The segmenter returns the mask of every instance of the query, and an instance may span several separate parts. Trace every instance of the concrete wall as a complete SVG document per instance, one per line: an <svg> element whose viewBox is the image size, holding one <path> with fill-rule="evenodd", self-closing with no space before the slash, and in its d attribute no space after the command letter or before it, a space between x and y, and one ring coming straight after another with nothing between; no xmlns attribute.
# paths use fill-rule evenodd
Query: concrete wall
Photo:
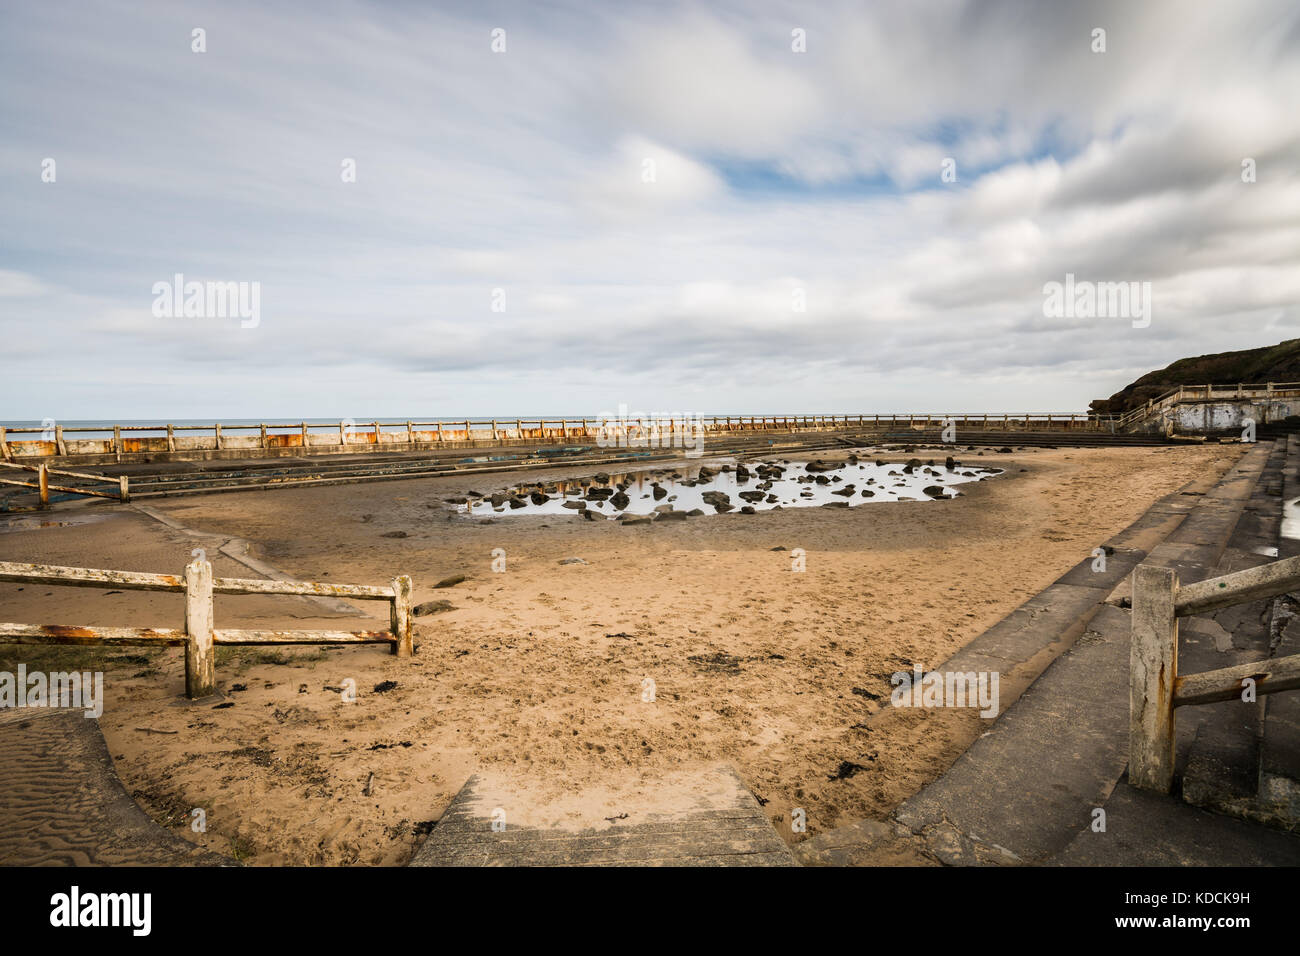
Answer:
<svg viewBox="0 0 1300 956"><path fill-rule="evenodd" d="M1279 421L1291 415L1300 414L1300 398L1267 400L1261 399L1219 399L1208 401L1180 401L1160 410L1160 414L1140 424L1134 431L1149 434L1183 434L1192 435L1240 432L1248 419L1254 421L1257 426Z"/></svg>

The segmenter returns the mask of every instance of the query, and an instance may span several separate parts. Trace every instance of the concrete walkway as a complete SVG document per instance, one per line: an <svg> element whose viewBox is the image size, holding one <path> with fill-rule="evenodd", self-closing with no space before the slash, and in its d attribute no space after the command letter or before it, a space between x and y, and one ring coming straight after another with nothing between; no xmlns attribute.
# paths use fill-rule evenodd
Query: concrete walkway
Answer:
<svg viewBox="0 0 1300 956"><path fill-rule="evenodd" d="M127 793L118 778L97 721L85 717L81 710L51 709L0 710L0 850L0 866L72 865L77 866L186 865L233 865L233 861L197 847L158 826Z"/></svg>
<svg viewBox="0 0 1300 956"><path fill-rule="evenodd" d="M1184 584L1225 572L1220 562L1270 460L1276 469L1278 448L1264 444L1251 449L1222 480L1210 487L1189 487L1158 502L1144 517L1106 544L1117 553L1095 579L1087 560L936 670L1011 670L1020 685L1035 661L1067 645L1038 678L957 761L946 774L901 805L888 821L867 821L814 837L796 848L796 859L814 865L892 862L951 865L1094 864L1152 861L1221 865L1230 861L1300 864L1300 837L1228 818L1213 817L1213 826L1177 798L1146 795L1118 786L1126 770L1128 745L1129 614L1124 608L1131 568L1142 561L1178 568ZM1098 810L1106 811L1107 833L1093 833ZM1150 844L1136 855L1129 850L1141 833ZM1200 821L1198 840L1182 839Z"/></svg>

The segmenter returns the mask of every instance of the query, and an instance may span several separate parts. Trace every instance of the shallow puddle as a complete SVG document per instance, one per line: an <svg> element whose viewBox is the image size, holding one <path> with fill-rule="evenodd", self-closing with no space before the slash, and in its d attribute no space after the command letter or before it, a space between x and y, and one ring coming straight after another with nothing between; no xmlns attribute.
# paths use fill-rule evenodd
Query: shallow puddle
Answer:
<svg viewBox="0 0 1300 956"><path fill-rule="evenodd" d="M79 516L66 516L58 518L46 517L23 517L0 520L0 533L5 533L36 530L45 528L79 526L96 523L107 519L110 515L83 515Z"/></svg>
<svg viewBox="0 0 1300 956"><path fill-rule="evenodd" d="M797 507L854 506L871 503L926 500L957 496L956 486L1001 474L1001 469L936 460L932 462L913 459L909 462L805 462L771 461L733 465L683 465L564 481L521 484L482 498L448 499L461 513L476 516L499 515L575 515L585 510L606 518L666 511L715 513Z"/></svg>

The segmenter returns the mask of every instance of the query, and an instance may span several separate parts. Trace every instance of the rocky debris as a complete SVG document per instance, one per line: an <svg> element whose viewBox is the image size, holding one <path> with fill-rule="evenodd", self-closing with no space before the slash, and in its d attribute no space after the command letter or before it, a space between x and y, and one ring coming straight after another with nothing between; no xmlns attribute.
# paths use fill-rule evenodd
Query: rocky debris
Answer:
<svg viewBox="0 0 1300 956"><path fill-rule="evenodd" d="M625 513L618 518L623 525L645 524L649 524L653 522L655 518L654 514L640 515L629 514Z"/></svg>
<svg viewBox="0 0 1300 956"><path fill-rule="evenodd" d="M997 453L1002 454L1012 454L1012 448L1006 446L997 449Z"/></svg>
<svg viewBox="0 0 1300 956"><path fill-rule="evenodd" d="M398 539L408 537L408 533L405 531L393 531L382 534L380 537Z"/></svg>
<svg viewBox="0 0 1300 956"><path fill-rule="evenodd" d="M512 496L505 492L496 492L491 495L490 500L492 507L499 508L505 505L505 504Z"/></svg>
<svg viewBox="0 0 1300 956"><path fill-rule="evenodd" d="M945 460L945 466L946 470L950 471L954 470L958 466L955 460L952 456L948 456Z"/></svg>
<svg viewBox="0 0 1300 956"><path fill-rule="evenodd" d="M604 516L599 514L593 510L586 509L579 512L580 515L585 519L591 521L604 520Z"/></svg>
<svg viewBox="0 0 1300 956"><path fill-rule="evenodd" d="M859 493L863 497L874 497L874 492L869 489L864 489Z"/></svg>
<svg viewBox="0 0 1300 956"><path fill-rule="evenodd" d="M458 574L447 577L441 580L434 585L435 589L452 587L458 584L462 583L468 579L466 575L462 574Z"/></svg>
<svg viewBox="0 0 1300 956"><path fill-rule="evenodd" d="M594 477L595 481L601 484L608 484L610 480L610 474L603 472L597 472Z"/></svg>
<svg viewBox="0 0 1300 956"><path fill-rule="evenodd" d="M934 499L949 499L951 496L946 493L943 487L936 485L924 487L923 493Z"/></svg>
<svg viewBox="0 0 1300 956"><path fill-rule="evenodd" d="M550 500L550 496L540 491L534 491L529 495L531 502L535 505L541 505Z"/></svg>
<svg viewBox="0 0 1300 956"><path fill-rule="evenodd" d="M735 473L738 481L748 481L751 477L751 473L747 467L742 463L736 466Z"/></svg>
<svg viewBox="0 0 1300 956"><path fill-rule="evenodd" d="M703 516L707 513L699 508L694 508L685 514L690 517L696 517Z"/></svg>
<svg viewBox="0 0 1300 956"><path fill-rule="evenodd" d="M703 493L701 497L704 503L718 507L721 505L730 505L730 496L724 492L715 490L711 490Z"/></svg>
<svg viewBox="0 0 1300 956"><path fill-rule="evenodd" d="M867 767L847 760L841 762L835 773L828 775L828 780L835 781L842 780L850 778L858 773L870 769Z"/></svg>
<svg viewBox="0 0 1300 956"><path fill-rule="evenodd" d="M585 501L566 501L562 503L562 507L568 509L581 511L585 510L587 506Z"/></svg>
<svg viewBox="0 0 1300 956"><path fill-rule="evenodd" d="M630 505L630 500L624 491L620 490L609 499L612 506L621 511L626 509Z"/></svg>
<svg viewBox="0 0 1300 956"><path fill-rule="evenodd" d="M751 515L757 513L755 508L751 505L746 505L739 508L739 513L744 514Z"/></svg>
<svg viewBox="0 0 1300 956"><path fill-rule="evenodd" d="M855 490L854 484L848 484L841 488L835 490L831 494L848 497L853 495Z"/></svg>
<svg viewBox="0 0 1300 956"><path fill-rule="evenodd" d="M517 496L513 496L508 499L508 504L511 509L517 509L526 507L527 503L525 500Z"/></svg>
<svg viewBox="0 0 1300 956"><path fill-rule="evenodd" d="M653 484L651 489L654 500L660 500L667 496L668 491L657 483Z"/></svg>
<svg viewBox="0 0 1300 956"><path fill-rule="evenodd" d="M587 500L604 500L615 494L614 489L606 487L591 487L587 489L586 496Z"/></svg>
<svg viewBox="0 0 1300 956"><path fill-rule="evenodd" d="M456 609L449 601L443 600L435 600L416 605L413 609L414 616L423 616L446 612Z"/></svg>
<svg viewBox="0 0 1300 956"><path fill-rule="evenodd" d="M763 500L765 496L764 492L759 490L745 491L738 492L738 497L748 502L758 502Z"/></svg>
<svg viewBox="0 0 1300 956"><path fill-rule="evenodd" d="M564 565L586 565L588 562L579 557L569 557L564 559L559 560L557 564Z"/></svg>
<svg viewBox="0 0 1300 956"><path fill-rule="evenodd" d="M832 508L848 508L850 504L846 501L836 501L834 502L828 502L821 506L823 507Z"/></svg>
<svg viewBox="0 0 1300 956"><path fill-rule="evenodd" d="M902 469L904 473L911 474L913 473L915 469L921 466L920 460L915 458L910 458Z"/></svg>
<svg viewBox="0 0 1300 956"><path fill-rule="evenodd" d="M821 460L807 463L804 470L810 473L818 473L834 471L840 466L833 463L828 463Z"/></svg>
<svg viewBox="0 0 1300 956"><path fill-rule="evenodd" d="M688 516L687 512L671 510L670 511L660 512L658 520L685 520Z"/></svg>

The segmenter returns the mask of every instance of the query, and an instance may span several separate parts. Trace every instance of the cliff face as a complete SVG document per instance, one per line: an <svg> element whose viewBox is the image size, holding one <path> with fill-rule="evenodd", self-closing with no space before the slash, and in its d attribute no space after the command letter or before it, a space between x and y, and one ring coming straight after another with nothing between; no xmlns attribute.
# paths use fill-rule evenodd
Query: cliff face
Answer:
<svg viewBox="0 0 1300 956"><path fill-rule="evenodd" d="M1090 411L1103 414L1122 414L1181 385L1200 385L1261 384L1269 382L1300 382L1300 338L1282 342L1275 346L1205 355L1181 359L1162 369L1146 374L1107 399L1098 399L1090 403Z"/></svg>

